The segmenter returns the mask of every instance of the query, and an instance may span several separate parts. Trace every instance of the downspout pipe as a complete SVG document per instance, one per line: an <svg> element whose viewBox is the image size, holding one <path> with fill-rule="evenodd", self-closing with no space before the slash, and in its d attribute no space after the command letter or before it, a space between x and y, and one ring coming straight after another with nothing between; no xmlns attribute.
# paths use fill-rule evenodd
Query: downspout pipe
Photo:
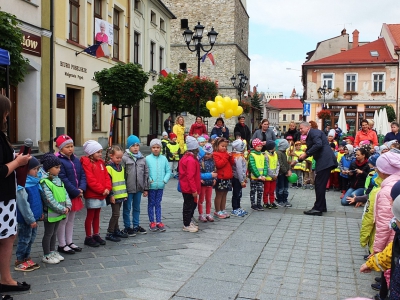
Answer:
<svg viewBox="0 0 400 300"><path fill-rule="evenodd" d="M50 104L49 108L50 110L49 122L50 124L50 131L49 150L50 152L54 152L53 145L53 91L53 80L54 72L53 68L54 58L54 0L50 0L50 29L51 33L50 42Z"/></svg>

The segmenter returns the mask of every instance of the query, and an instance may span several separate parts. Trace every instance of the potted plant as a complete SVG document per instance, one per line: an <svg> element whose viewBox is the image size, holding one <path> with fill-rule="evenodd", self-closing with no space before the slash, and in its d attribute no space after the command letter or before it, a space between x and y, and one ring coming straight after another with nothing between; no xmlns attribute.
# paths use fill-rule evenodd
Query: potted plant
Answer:
<svg viewBox="0 0 400 300"><path fill-rule="evenodd" d="M321 109L323 110L319 111L317 115L319 119L329 119L331 116L331 111L327 109Z"/></svg>

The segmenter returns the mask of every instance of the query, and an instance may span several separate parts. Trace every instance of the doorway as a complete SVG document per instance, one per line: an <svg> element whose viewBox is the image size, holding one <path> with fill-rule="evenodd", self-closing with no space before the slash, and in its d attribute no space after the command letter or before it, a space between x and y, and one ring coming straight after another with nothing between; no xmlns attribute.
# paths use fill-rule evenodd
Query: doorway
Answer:
<svg viewBox="0 0 400 300"><path fill-rule="evenodd" d="M140 127L139 128L140 120L140 112L139 114L140 104L136 102L132 109L132 118L131 116L132 124L132 134L138 136L136 137L140 137L139 131Z"/></svg>
<svg viewBox="0 0 400 300"><path fill-rule="evenodd" d="M82 114L81 103L81 99L83 92L81 89L67 87L66 108L66 134L70 136L74 140L75 146L82 146L82 120L81 116Z"/></svg>

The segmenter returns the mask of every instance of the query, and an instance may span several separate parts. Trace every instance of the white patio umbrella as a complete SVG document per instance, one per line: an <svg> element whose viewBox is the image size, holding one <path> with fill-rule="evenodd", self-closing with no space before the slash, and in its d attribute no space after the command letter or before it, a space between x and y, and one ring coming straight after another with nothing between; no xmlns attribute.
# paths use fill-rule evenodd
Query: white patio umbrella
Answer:
<svg viewBox="0 0 400 300"><path fill-rule="evenodd" d="M347 126L345 116L344 108L341 108L338 120L338 126L342 131L342 133L347 134Z"/></svg>
<svg viewBox="0 0 400 300"><path fill-rule="evenodd" d="M377 110L375 110L374 117L373 122L374 120L374 126L375 127L371 128L377 130L377 128L379 120L379 114Z"/></svg>
<svg viewBox="0 0 400 300"><path fill-rule="evenodd" d="M385 135L389 132L391 131L391 129L389 125L386 109L385 107L382 111L381 109L379 120L380 119L381 126L380 127L381 129L380 134Z"/></svg>

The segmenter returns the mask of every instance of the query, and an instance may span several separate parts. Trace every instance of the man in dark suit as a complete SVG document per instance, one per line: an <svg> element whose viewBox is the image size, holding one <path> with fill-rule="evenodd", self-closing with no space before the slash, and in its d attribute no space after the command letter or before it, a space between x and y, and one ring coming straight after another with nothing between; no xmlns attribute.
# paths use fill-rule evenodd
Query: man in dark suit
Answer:
<svg viewBox="0 0 400 300"><path fill-rule="evenodd" d="M337 160L329 145L327 138L323 131L311 128L309 122L302 122L300 125L300 131L301 135L307 135L306 141L307 149L305 153L301 154L298 160L301 161L305 160L308 156L313 156L316 163L316 167L315 171L316 175L315 180L315 188L316 200L312 209L304 212L307 215L315 215L322 216L322 213L327 211L326 202L326 186L330 176L331 170L338 166Z"/></svg>

